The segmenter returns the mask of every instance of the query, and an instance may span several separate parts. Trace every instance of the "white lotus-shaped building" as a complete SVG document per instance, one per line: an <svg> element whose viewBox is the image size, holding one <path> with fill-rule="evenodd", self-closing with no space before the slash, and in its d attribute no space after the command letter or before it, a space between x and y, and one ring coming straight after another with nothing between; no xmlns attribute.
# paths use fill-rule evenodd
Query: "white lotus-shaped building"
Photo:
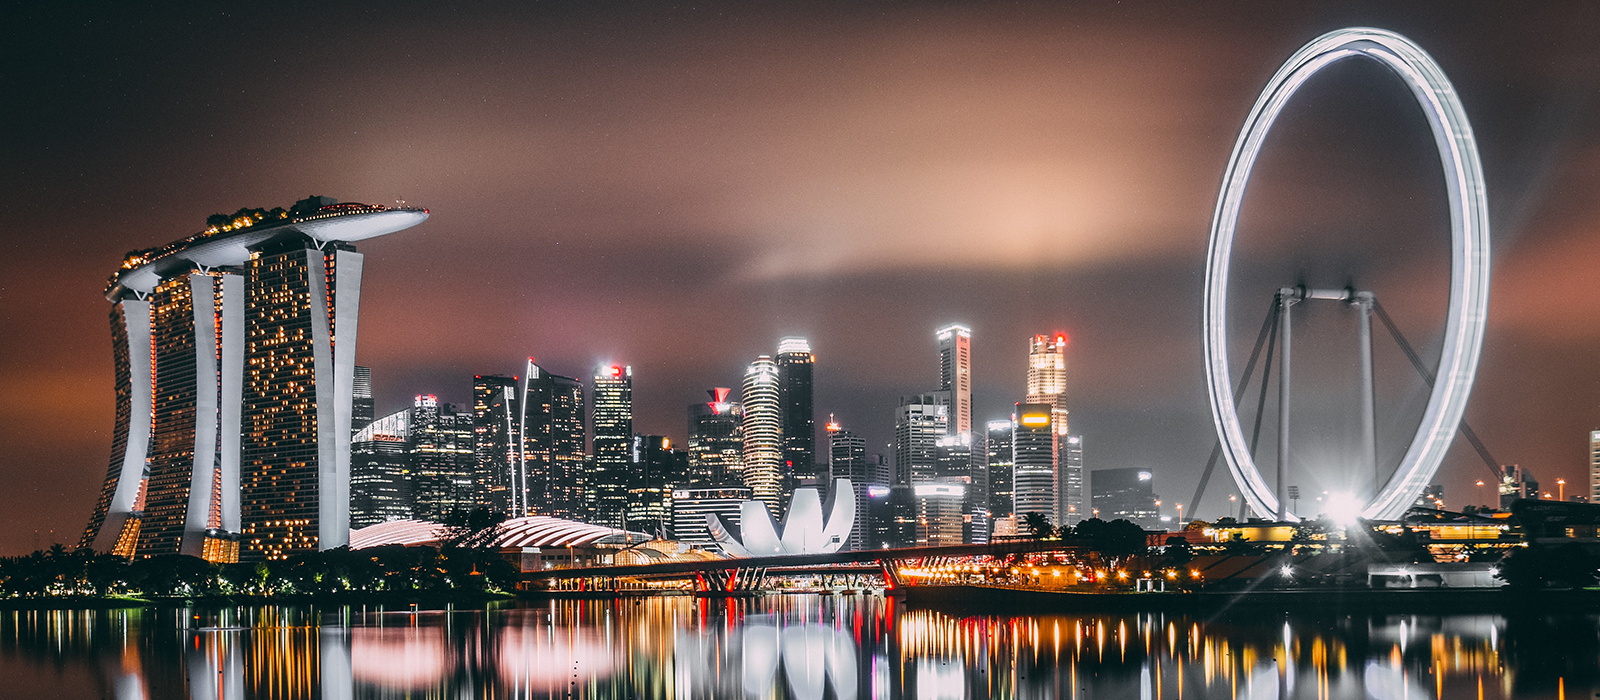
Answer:
<svg viewBox="0 0 1600 700"><path fill-rule="evenodd" d="M794 492L780 533L764 503L751 500L742 501L739 517L739 536L716 514L707 514L708 526L712 536L728 555L739 558L808 554L824 554L836 552L847 543L857 517L853 484L847 479L835 479L831 492L833 496L827 520L823 520L823 505L816 487L799 488Z"/></svg>

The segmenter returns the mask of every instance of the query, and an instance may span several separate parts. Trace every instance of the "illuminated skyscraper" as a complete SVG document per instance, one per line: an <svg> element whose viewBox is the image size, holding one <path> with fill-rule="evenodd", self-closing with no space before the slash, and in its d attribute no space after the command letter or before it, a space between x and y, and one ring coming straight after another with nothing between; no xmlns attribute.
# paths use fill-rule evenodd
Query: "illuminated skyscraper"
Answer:
<svg viewBox="0 0 1600 700"><path fill-rule="evenodd" d="M352 408L351 423L352 433L358 432L375 420L375 407L372 387L371 368L356 365L352 389Z"/></svg>
<svg viewBox="0 0 1600 700"><path fill-rule="evenodd" d="M1058 445L1067 445L1068 413L1065 348L1068 342L1064 333L1053 336L1035 335L1030 341L1025 403L1043 404L1051 406L1053 428L1057 436ZM1076 465L1063 462L1057 465L1057 491L1059 499L1058 510L1066 524L1074 524L1084 517L1085 508L1084 493L1084 478L1080 449L1076 453L1080 459ZM1069 455L1064 451L1057 456Z"/></svg>
<svg viewBox="0 0 1600 700"><path fill-rule="evenodd" d="M1058 435L1057 440L1058 449L1057 453L1058 465L1057 477L1058 499L1058 510L1063 524L1074 525L1088 517L1085 511L1085 494L1086 490L1082 437L1077 435Z"/></svg>
<svg viewBox="0 0 1600 700"><path fill-rule="evenodd" d="M989 508L993 519L1010 518L1014 510L1013 468L1013 449L1012 445L1014 425L1011 420L994 420L987 423L986 463L989 481Z"/></svg>
<svg viewBox="0 0 1600 700"><path fill-rule="evenodd" d="M464 406L438 402L434 395L415 396L410 422L413 466L413 508L416 518L440 522L456 510L470 510L479 506L476 477L477 457L474 413Z"/></svg>
<svg viewBox="0 0 1600 700"><path fill-rule="evenodd" d="M948 433L955 435L972 432L971 408L972 398L970 345L971 339L971 329L958 324L953 324L937 330L936 335L940 359L941 373L940 392L946 392L950 406Z"/></svg>
<svg viewBox="0 0 1600 700"><path fill-rule="evenodd" d="M1160 518L1153 489L1153 474L1149 469L1129 468L1095 470L1092 474L1092 504L1100 519L1107 521L1121 519L1128 520L1147 530L1161 530Z"/></svg>
<svg viewBox="0 0 1600 700"><path fill-rule="evenodd" d="M1056 478L1058 438L1054 430L1052 408L1047 404L1028 404L1020 403L1015 405L1017 418L1013 434L1013 513L1020 527L1027 515L1035 513L1045 516L1052 524L1058 524Z"/></svg>
<svg viewBox="0 0 1600 700"><path fill-rule="evenodd" d="M406 409L371 422L352 437L350 518L352 530L383 522L413 518L411 481L412 449L410 441L410 419L413 411Z"/></svg>
<svg viewBox="0 0 1600 700"><path fill-rule="evenodd" d="M709 390L711 401L689 405L688 444L689 474L685 489L716 489L734 487L743 483L742 457L743 449L743 407L740 403L727 401L732 390L720 387Z"/></svg>
<svg viewBox="0 0 1600 700"><path fill-rule="evenodd" d="M949 431L949 406L941 397L934 394L902 396L896 413L895 484L912 484L930 482L936 475L937 441Z"/></svg>
<svg viewBox="0 0 1600 700"><path fill-rule="evenodd" d="M788 337L780 340L775 361L778 369L783 458L781 503L787 504L796 485L805 482L809 485L827 486L818 483L814 411L813 375L815 359L805 338Z"/></svg>
<svg viewBox="0 0 1600 700"><path fill-rule="evenodd" d="M532 362L531 357L527 365L519 432L523 441L519 483L513 488L512 513L574 518L582 514L587 477L583 469L585 446L583 389L579 380L550 373Z"/></svg>
<svg viewBox="0 0 1600 700"><path fill-rule="evenodd" d="M838 479L849 479L855 492L851 495L856 499L857 522L849 535L849 540L845 549L856 550L864 548L868 539L869 509L868 488L873 485L875 476L868 463L864 438L843 428L839 423L830 421L826 426L829 448L829 484ZM843 498L844 494L831 494L832 498Z"/></svg>
<svg viewBox="0 0 1600 700"><path fill-rule="evenodd" d="M682 485L688 469L687 452L673 448L669 439L661 436L635 435L633 441L633 468L629 475L626 517L628 530L656 534L664 536L672 521L672 492Z"/></svg>
<svg viewBox="0 0 1600 700"><path fill-rule="evenodd" d="M473 386L473 406L476 460L475 479L478 504L516 516L524 515L512 505L512 484L522 480L521 445L521 411L518 404L517 377L496 375L476 375Z"/></svg>
<svg viewBox="0 0 1600 700"><path fill-rule="evenodd" d="M588 480L589 489L584 495L589 523L620 527L627 500L629 472L632 467L631 453L633 430L632 367L611 365L599 368L594 375L592 424L593 434L593 468Z"/></svg>
<svg viewBox="0 0 1600 700"><path fill-rule="evenodd" d="M313 197L287 210L247 210L210 217L207 230L164 247L131 252L108 285L106 297L111 303L117 398L112 460L81 544L122 554L186 553L221 561L282 555L344 545L348 535L349 445L354 398L356 328L362 258L348 243L408 228L428 218L426 210L388 209Z"/></svg>
<svg viewBox="0 0 1600 700"><path fill-rule="evenodd" d="M748 367L742 386L743 420L743 457L744 483L752 492L752 499L766 504L771 513L779 514L779 498L782 458L782 427L778 368L769 356L762 355Z"/></svg>
<svg viewBox="0 0 1600 700"><path fill-rule="evenodd" d="M1588 497L1588 502L1594 504L1600 504L1600 430L1592 430L1590 434L1590 476L1589 480L1590 490Z"/></svg>

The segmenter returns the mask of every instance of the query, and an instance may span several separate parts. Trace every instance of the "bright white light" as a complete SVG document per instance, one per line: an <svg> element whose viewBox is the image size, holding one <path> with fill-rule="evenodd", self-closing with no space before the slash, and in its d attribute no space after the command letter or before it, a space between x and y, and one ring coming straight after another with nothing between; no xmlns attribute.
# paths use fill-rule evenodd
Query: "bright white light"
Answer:
<svg viewBox="0 0 1600 700"><path fill-rule="evenodd" d="M1292 567L1289 565L1283 565L1280 570L1283 576L1288 577L1292 576Z"/></svg>
<svg viewBox="0 0 1600 700"><path fill-rule="evenodd" d="M1326 502L1327 516L1338 525L1346 526L1355 524L1361 513L1363 505L1355 496L1346 492L1328 494Z"/></svg>

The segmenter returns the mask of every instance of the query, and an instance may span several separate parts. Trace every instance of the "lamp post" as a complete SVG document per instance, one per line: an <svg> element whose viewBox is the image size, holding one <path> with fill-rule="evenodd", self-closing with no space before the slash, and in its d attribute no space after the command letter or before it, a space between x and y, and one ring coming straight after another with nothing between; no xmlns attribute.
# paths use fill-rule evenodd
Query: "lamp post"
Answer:
<svg viewBox="0 0 1600 700"><path fill-rule="evenodd" d="M1177 514L1177 525L1180 530L1183 528L1183 518L1182 516L1183 504L1180 503L1176 504Z"/></svg>
<svg viewBox="0 0 1600 700"><path fill-rule="evenodd" d="M1485 485L1484 481L1480 480L1476 480L1476 484L1478 491L1478 499L1480 502L1481 506L1486 506L1489 505L1485 502L1483 502L1482 495L1483 488Z"/></svg>
<svg viewBox="0 0 1600 700"><path fill-rule="evenodd" d="M1559 498L1557 499L1563 502L1565 501L1564 494L1564 488L1565 482L1564 478L1557 478Z"/></svg>

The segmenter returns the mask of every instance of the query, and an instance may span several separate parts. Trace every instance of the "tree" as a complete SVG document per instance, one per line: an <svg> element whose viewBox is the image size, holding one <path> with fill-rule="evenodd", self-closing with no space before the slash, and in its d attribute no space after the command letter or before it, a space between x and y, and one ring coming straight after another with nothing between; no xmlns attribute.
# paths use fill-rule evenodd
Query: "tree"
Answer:
<svg viewBox="0 0 1600 700"><path fill-rule="evenodd" d="M1054 528L1046 517L1040 513L1034 512L1025 514L1023 521L1024 526L1029 533L1036 539L1044 539L1054 533Z"/></svg>

